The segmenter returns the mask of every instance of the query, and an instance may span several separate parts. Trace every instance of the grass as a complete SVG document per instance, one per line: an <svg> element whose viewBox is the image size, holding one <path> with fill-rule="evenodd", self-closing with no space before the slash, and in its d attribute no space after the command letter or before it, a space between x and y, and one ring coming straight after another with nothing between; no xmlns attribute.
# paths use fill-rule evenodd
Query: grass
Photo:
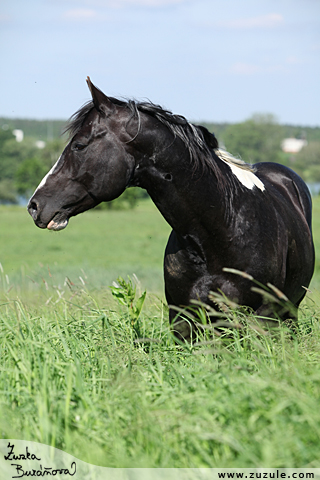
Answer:
<svg viewBox="0 0 320 480"><path fill-rule="evenodd" d="M64 233L52 234L35 229L18 209L1 210L1 244L3 272L0 276L0 343L1 355L0 378L0 429L2 438L19 438L53 445L87 462L112 467L320 467L319 449L320 435L320 344L318 276L300 311L299 328L294 337L284 326L275 334L261 334L252 327L253 318L249 316L240 318L246 325L241 335L236 331L215 339L199 338L197 345L175 345L170 332L166 308L161 299L161 265L168 228L150 205L144 204L135 212L92 212L74 219ZM147 286L148 293L139 319L142 342L137 342L130 307L116 302L105 282L99 287L89 276L106 268L106 278L118 271L109 284L123 272L132 274L136 265L141 265L146 279L138 286L137 299ZM320 236L318 218L320 203L315 201L315 232L317 249ZM155 274L159 275L153 295L148 283ZM154 231L149 244L147 234ZM125 238L124 246L119 244L120 238ZM49 247L60 246L60 251Z"/></svg>
<svg viewBox="0 0 320 480"><path fill-rule="evenodd" d="M64 282L66 276L75 280L87 275L92 288L107 286L119 275L124 276L136 273L141 281L147 285L149 291L163 292L162 268L164 251L170 228L152 203L144 200L138 209L126 211L114 211L98 210L90 211L71 219L68 228L62 232L53 232L36 228L30 216L26 214L25 208L17 207L0 207L1 232L0 237L0 261L4 270L8 276L11 284L33 290L44 279L49 283L53 281L57 284Z"/></svg>

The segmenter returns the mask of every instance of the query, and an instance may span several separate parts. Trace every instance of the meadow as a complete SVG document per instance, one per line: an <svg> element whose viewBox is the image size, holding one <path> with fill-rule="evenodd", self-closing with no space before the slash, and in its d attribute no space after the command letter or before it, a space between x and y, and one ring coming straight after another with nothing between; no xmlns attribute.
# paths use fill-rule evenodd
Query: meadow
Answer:
<svg viewBox="0 0 320 480"><path fill-rule="evenodd" d="M24 209L17 207L0 207L0 392L0 438L18 438L52 445L92 464L116 467L320 467L320 323L320 264L318 259L314 278L301 309L297 329L293 333L285 325L271 332L258 329L251 313L229 311L230 320L243 323L243 330L228 330L213 339L204 333L194 345L177 345L172 338L163 294L162 265L164 250L170 229L150 201L144 201L133 211L94 210L72 219L66 230L56 233L37 229ZM320 197L314 200L314 230L316 250L320 251ZM126 280L122 289L122 302L117 301L109 287L120 275ZM128 274L136 288L136 297L130 299L124 287L130 285ZM147 293L143 308L141 299L146 289Z"/></svg>

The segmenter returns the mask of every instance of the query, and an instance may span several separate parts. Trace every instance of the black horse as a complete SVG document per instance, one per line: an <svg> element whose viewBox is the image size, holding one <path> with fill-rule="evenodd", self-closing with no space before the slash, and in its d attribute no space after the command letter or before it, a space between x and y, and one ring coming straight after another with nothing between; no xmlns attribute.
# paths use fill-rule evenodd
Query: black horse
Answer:
<svg viewBox="0 0 320 480"><path fill-rule="evenodd" d="M71 139L59 159L37 188L28 205L29 212L38 227L59 231L67 226L69 218L96 206L101 202L116 199L127 187L138 186L145 189L172 229L165 253L164 266L165 291L168 304L174 307L189 306L194 299L210 304L208 297L209 291L220 292L241 305L251 307L258 316L266 314L266 305L261 295L251 290L252 285L248 279L223 270L225 266L245 272L266 286L269 282L284 293L296 308L305 294L314 270L314 251L311 229L311 199L307 187L300 177L290 169L276 163L259 163L253 166L236 159L219 148L216 138L203 127L193 125L185 119L149 102L123 101L105 96L88 78L87 82L93 99L72 116L67 128ZM177 317L175 308L170 308L170 319L178 336L186 339L190 337L193 326ZM278 312L282 320L290 314Z"/></svg>

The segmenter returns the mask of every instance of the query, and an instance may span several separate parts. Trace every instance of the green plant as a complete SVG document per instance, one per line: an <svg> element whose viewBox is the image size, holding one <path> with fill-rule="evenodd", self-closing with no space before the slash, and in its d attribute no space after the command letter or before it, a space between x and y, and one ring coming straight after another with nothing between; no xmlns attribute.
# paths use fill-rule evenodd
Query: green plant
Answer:
<svg viewBox="0 0 320 480"><path fill-rule="evenodd" d="M122 277L118 277L116 282L110 287L112 294L119 304L127 307L127 310L130 321L130 324L136 337L141 339L142 335L142 327L140 319L140 316L142 309L146 296L146 291L144 291L140 297L135 301L136 293L136 285L134 285L130 277L128 275L128 281L125 281Z"/></svg>

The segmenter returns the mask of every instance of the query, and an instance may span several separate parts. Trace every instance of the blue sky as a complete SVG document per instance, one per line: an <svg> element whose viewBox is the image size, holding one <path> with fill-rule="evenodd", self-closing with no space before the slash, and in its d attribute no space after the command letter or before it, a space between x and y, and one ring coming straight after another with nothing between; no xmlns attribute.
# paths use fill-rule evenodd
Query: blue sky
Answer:
<svg viewBox="0 0 320 480"><path fill-rule="evenodd" d="M281 123L320 126L320 0L57 0L0 0L1 93L0 116L32 118L67 118L91 97L85 83L86 75L108 95L151 100L193 121L234 122L243 121L255 113L273 113Z"/></svg>

